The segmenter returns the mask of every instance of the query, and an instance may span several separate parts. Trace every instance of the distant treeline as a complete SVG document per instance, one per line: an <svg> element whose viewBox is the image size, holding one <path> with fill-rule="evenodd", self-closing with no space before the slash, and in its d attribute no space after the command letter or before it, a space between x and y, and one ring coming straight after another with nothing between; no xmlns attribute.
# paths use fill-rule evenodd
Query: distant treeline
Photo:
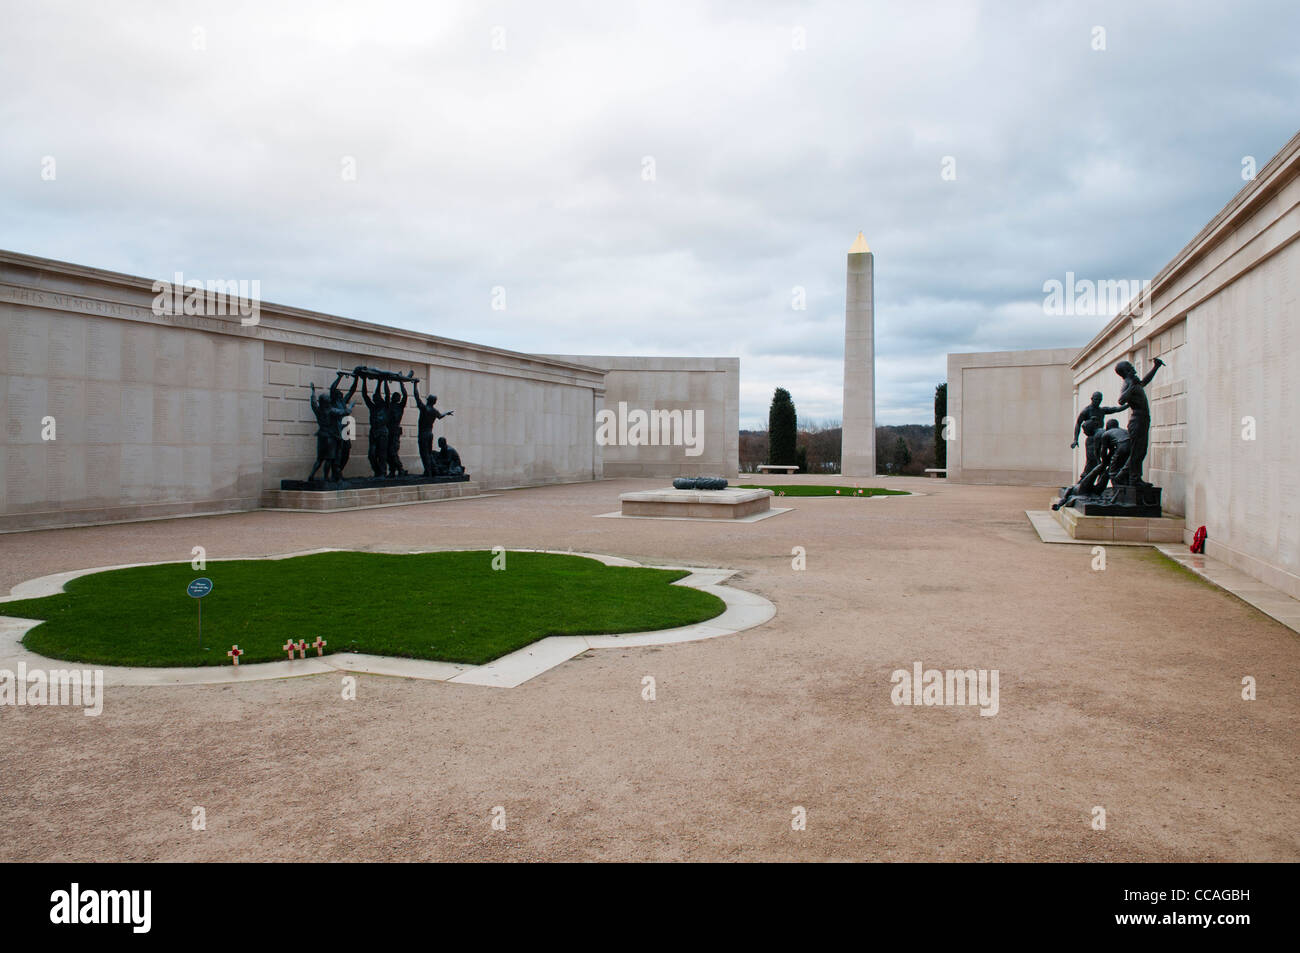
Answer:
<svg viewBox="0 0 1300 953"><path fill-rule="evenodd" d="M911 424L895 426L877 426L876 431L877 472L911 475L923 475L925 469L935 466L934 425ZM840 472L842 427L837 421L823 425L815 423L804 424L798 429L796 443L801 459L806 459L806 472L836 474ZM740 430L739 461L741 472L756 472L758 465L768 461L768 430Z"/></svg>

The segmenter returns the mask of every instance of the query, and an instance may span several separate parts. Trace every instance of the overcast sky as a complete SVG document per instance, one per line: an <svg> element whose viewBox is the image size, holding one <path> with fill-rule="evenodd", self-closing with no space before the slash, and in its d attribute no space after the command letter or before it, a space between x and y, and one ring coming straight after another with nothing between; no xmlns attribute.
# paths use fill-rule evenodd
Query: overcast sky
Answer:
<svg viewBox="0 0 1300 953"><path fill-rule="evenodd" d="M929 422L934 385L945 378L947 352L1083 345L1107 317L1045 315L1045 280L1150 279L1241 187L1244 156L1264 164L1300 126L1300 7L1292 3L1003 3L552 2L45 2L0 0L0 248L145 276L258 279L263 299L528 352L740 356L742 428L763 423L774 387L790 389L802 419L840 418L846 250L861 229L875 254L878 423Z"/></svg>

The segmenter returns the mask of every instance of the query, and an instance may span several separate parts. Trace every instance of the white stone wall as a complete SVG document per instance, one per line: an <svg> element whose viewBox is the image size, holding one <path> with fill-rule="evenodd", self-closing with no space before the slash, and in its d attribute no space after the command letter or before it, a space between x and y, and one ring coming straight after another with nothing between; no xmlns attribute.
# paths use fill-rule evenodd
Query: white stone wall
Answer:
<svg viewBox="0 0 1300 953"><path fill-rule="evenodd" d="M1296 428L1300 406L1300 244L1294 244L1230 284L1191 311L1186 322L1188 376L1193 385L1185 428L1191 452L1183 463L1187 491L1184 503L1189 531L1206 524L1208 536L1241 567L1300 598L1300 431ZM1246 439L1245 417L1254 419L1255 440Z"/></svg>
<svg viewBox="0 0 1300 953"><path fill-rule="evenodd" d="M1142 361L1144 369L1149 369L1151 358L1160 358L1164 363L1148 390L1152 411L1152 423L1145 479L1165 488L1172 501L1165 506L1169 512L1182 515L1185 492L1184 476L1188 462L1188 424L1189 404L1187 375L1189 371L1186 338L1187 323L1183 321L1176 323L1150 340L1146 349L1147 360Z"/></svg>
<svg viewBox="0 0 1300 953"><path fill-rule="evenodd" d="M258 340L191 327L171 327L148 312L148 297L81 275L44 276L0 259L0 479L0 530L250 508L257 505L261 479L260 403L262 346ZM43 439L45 417L54 418L53 440Z"/></svg>
<svg viewBox="0 0 1300 953"><path fill-rule="evenodd" d="M953 439L947 442L947 478L955 482L984 484L1060 486L1071 482L1070 436L1075 414L1072 408L1070 362L1076 348L948 354L948 414L954 418Z"/></svg>
<svg viewBox="0 0 1300 953"><path fill-rule="evenodd" d="M608 408L617 414L621 403L628 409L698 412L703 423L697 455L690 455L682 445L634 446L608 445L601 447L604 477L615 477L737 476L739 452L739 358L548 355L559 360L589 365L605 371L605 391L603 404L594 408L586 423L594 437L597 411Z"/></svg>

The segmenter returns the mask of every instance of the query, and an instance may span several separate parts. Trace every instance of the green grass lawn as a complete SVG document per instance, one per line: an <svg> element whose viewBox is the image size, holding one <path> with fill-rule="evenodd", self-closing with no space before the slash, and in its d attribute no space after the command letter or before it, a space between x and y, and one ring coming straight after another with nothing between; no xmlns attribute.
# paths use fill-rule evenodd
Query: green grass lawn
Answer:
<svg viewBox="0 0 1300 953"><path fill-rule="evenodd" d="M226 652L236 643L246 652L240 663L287 659L281 648L287 638L327 639L326 652L355 651L369 654L482 664L549 635L611 634L668 628L700 622L722 614L726 604L712 593L668 584L689 574L678 570L608 566L587 557L509 551L505 570L493 570L491 551L397 555L349 552L322 553L285 559L209 562L203 571L194 571L188 562L108 571L73 579L59 595L0 604L0 615L45 620L22 640L30 650L48 657L93 664L156 666L230 665ZM213 591L202 599L202 651L198 646L196 600L186 594L187 583L203 575L213 580Z"/></svg>
<svg viewBox="0 0 1300 953"><path fill-rule="evenodd" d="M908 491L868 487L862 488L839 486L793 484L795 485L743 485L737 488L746 489L768 489L780 494L792 497L841 496L858 496L865 497L874 496L909 495Z"/></svg>

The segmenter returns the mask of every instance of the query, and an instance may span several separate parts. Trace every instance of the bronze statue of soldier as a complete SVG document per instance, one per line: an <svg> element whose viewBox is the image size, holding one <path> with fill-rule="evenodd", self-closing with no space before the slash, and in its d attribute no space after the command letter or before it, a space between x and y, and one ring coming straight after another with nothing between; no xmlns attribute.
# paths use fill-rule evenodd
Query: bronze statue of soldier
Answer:
<svg viewBox="0 0 1300 953"><path fill-rule="evenodd" d="M1079 413L1075 424L1071 449L1078 448L1080 429L1085 435L1085 463L1080 476L1080 480L1097 464L1096 436L1103 428L1106 414L1121 412L1121 407L1101 407L1103 396L1101 391L1092 393L1090 403Z"/></svg>
<svg viewBox="0 0 1300 953"><path fill-rule="evenodd" d="M323 477L326 482L336 482L342 478L341 446L342 442L342 419L351 408L328 396L317 396L314 382L312 382L309 402L317 421L318 427L316 434L317 439L316 460L307 481L314 481L317 471L324 467Z"/></svg>
<svg viewBox="0 0 1300 953"><path fill-rule="evenodd" d="M1164 363L1158 356L1153 361L1153 366L1144 378L1139 378L1133 365L1127 360L1117 362L1115 372L1125 380L1119 398L1120 409L1128 409L1130 414L1128 425L1129 447L1126 471L1122 482L1136 487L1149 486L1142 479L1142 469L1148 448L1150 424L1150 409L1145 390ZM1113 473L1111 482L1116 482Z"/></svg>
<svg viewBox="0 0 1300 953"><path fill-rule="evenodd" d="M387 470L389 393L386 379L381 383L377 382L375 397L372 399L367 390L367 380L363 377L362 386L363 399L370 412L369 442L368 459L374 476L380 478L385 477Z"/></svg>
<svg viewBox="0 0 1300 953"><path fill-rule="evenodd" d="M1057 510L1070 505L1076 499L1085 499L1097 497L1105 490L1108 480L1112 482L1125 468L1130 456L1130 438L1128 432L1120 427L1118 420L1113 419L1107 422L1105 430L1097 434L1095 441L1096 462L1073 487L1068 488L1052 509Z"/></svg>
<svg viewBox="0 0 1300 953"><path fill-rule="evenodd" d="M404 382L399 381L400 397L396 394L390 394L388 398L387 423L388 431L384 454L389 477L405 476L406 472L400 461L400 443L402 432L402 419L408 398L405 389ZM389 386L385 380L385 389Z"/></svg>
<svg viewBox="0 0 1300 953"><path fill-rule="evenodd" d="M343 436L343 420L350 415L355 403L350 403L356 392L360 379L357 373L358 367L351 372L353 379L351 387L345 395L339 386L340 379L350 372L338 371L334 382L330 385L329 394L337 415L338 444L336 469L341 480L343 471L350 457L351 441Z"/></svg>
<svg viewBox="0 0 1300 953"><path fill-rule="evenodd" d="M422 402L417 381L413 386L416 405L419 412L417 440L424 473L426 477L435 475L433 440L434 426L437 420L454 415L454 410L443 413L436 409L437 395L430 395Z"/></svg>
<svg viewBox="0 0 1300 953"><path fill-rule="evenodd" d="M464 469L458 452L452 447L448 445L445 437L438 437L438 450L433 455L433 463L435 472L439 475L460 476L464 475Z"/></svg>
<svg viewBox="0 0 1300 953"><path fill-rule="evenodd" d="M437 420L454 415L454 411L440 412L436 406L437 396L422 397L413 371L401 373L358 365L350 371L339 370L325 392L318 392L315 382L311 383L310 405L317 422L316 460L307 481L281 480L281 489L319 489L320 477L328 484L340 483L350 455L351 440L345 438L356 401L352 400L359 386L370 415L368 460L375 479L386 480L409 476L400 459L401 426L408 399L405 383L411 382L419 413L419 447L425 478L446 477L468 479L458 452L440 438L436 451L433 446L433 431ZM349 373L354 379L346 393L340 383ZM373 394L369 388L371 382L376 385ZM392 383L398 384L396 394Z"/></svg>

